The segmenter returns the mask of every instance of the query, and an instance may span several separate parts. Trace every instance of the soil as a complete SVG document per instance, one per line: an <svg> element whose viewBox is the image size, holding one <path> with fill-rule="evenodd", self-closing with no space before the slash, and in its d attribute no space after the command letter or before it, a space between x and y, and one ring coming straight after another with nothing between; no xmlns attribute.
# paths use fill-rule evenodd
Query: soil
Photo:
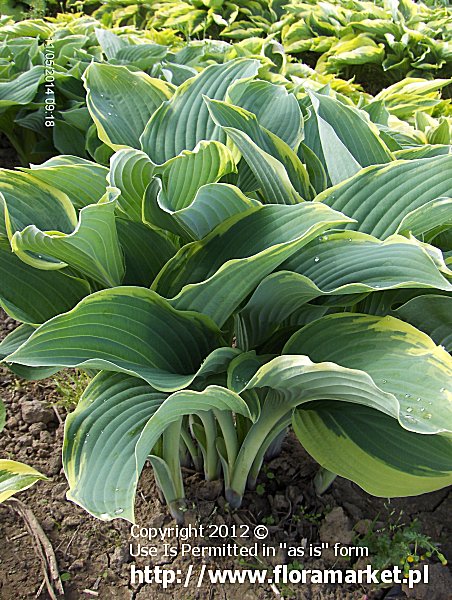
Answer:
<svg viewBox="0 0 452 600"><path fill-rule="evenodd" d="M431 583L408 590L405 585L386 588L355 585L306 585L278 587L267 585L195 585L203 560L212 568L270 568L277 564L289 564L294 562L283 548L273 557L247 565L235 558L216 558L165 557L163 543L155 544L158 548L156 557L135 557L137 546L131 535L130 524L120 519L106 523L96 519L66 499L67 485L61 462L61 450L66 410L59 394L56 377L38 382L25 382L6 369L0 367L0 394L7 408L7 423L0 437L0 457L27 462L50 478L16 495L34 513L54 549L59 571L64 581L65 598L72 600L99 598L103 600L157 600L171 598L179 600L268 600L281 597L303 600L394 600L408 597L417 600L447 600L451 598L452 574L433 557L429 559ZM390 500L369 496L356 485L338 477L327 492L316 496L312 482L317 467L292 436L287 436L279 455L266 464L255 492L248 492L240 509L231 514L224 499L220 482L206 482L193 470L185 469L185 483L189 509L185 516L186 525L255 525L265 523L270 532L264 544L275 547L341 542L345 545L353 544L357 533L387 529L391 523L411 523L417 519L424 534L430 536L446 556L452 557L452 534L450 520L452 505L452 492L450 488L418 497ZM45 600L51 598L44 585L41 564L21 518L6 501L0 509L0 599L5 600L38 598ZM149 527L167 527L175 525L159 498L151 468L146 466L141 477L136 507L137 525ZM163 590L154 585L130 584L130 566L160 565L186 573L191 562L195 574L188 588L175 587ZM328 549L320 558L302 558L299 562L307 569L335 568L357 566L353 560L339 562ZM0 311L0 340L17 324ZM207 540L191 540L192 544L206 545ZM0 147L0 161L4 149Z"/></svg>

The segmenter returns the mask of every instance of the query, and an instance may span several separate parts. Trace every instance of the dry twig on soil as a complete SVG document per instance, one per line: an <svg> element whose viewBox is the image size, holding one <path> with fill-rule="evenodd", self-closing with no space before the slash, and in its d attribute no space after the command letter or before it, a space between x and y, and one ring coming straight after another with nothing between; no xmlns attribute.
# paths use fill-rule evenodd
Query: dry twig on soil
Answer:
<svg viewBox="0 0 452 600"><path fill-rule="evenodd" d="M41 562L45 583L49 594L52 600L57 600L58 595L64 595L64 590L59 575L57 562L53 548L37 519L31 510L22 502L15 498L11 498L6 502L13 510L23 518L26 527L33 541L34 548Z"/></svg>

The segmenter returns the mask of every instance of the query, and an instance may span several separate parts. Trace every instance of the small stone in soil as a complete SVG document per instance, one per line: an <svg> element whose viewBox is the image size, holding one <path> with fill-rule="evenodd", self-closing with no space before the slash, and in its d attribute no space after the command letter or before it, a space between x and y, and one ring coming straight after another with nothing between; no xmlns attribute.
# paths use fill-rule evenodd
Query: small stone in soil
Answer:
<svg viewBox="0 0 452 600"><path fill-rule="evenodd" d="M48 408L44 406L37 400L30 400L32 401L23 402L21 406L21 412L23 421L28 424L38 423L41 422L46 424L50 422L55 419L55 415L52 409Z"/></svg>

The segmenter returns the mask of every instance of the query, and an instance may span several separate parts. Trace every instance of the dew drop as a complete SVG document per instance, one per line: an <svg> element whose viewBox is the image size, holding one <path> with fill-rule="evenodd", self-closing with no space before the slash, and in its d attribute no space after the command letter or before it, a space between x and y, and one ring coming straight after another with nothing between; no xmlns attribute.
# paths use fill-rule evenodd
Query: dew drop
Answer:
<svg viewBox="0 0 452 600"><path fill-rule="evenodd" d="M432 402L430 401L427 403L430 405L432 405Z"/></svg>
<svg viewBox="0 0 452 600"><path fill-rule="evenodd" d="M112 116L112 113L110 112L106 113L110 116Z"/></svg>
<svg viewBox="0 0 452 600"><path fill-rule="evenodd" d="M348 238L348 241L351 242L352 242L352 238Z"/></svg>
<svg viewBox="0 0 452 600"><path fill-rule="evenodd" d="M314 259L314 263L315 261L316 263L320 261L320 259L317 255Z"/></svg>
<svg viewBox="0 0 452 600"><path fill-rule="evenodd" d="M105 95L101 93L100 96L101 97L103 98L104 96Z"/></svg>
<svg viewBox="0 0 452 600"><path fill-rule="evenodd" d="M422 401L421 400L421 398L419 397L415 400L418 402Z"/></svg>
<svg viewBox="0 0 452 600"><path fill-rule="evenodd" d="M121 488L115 488L115 490L117 493L120 489Z"/></svg>
<svg viewBox="0 0 452 600"><path fill-rule="evenodd" d="M443 386L440 390L441 393L444 393L446 390Z"/></svg>
<svg viewBox="0 0 452 600"><path fill-rule="evenodd" d="M384 384L388 383L387 382L387 380L383 379L382 382Z"/></svg>
<svg viewBox="0 0 452 600"><path fill-rule="evenodd" d="M406 410L409 414L410 413L413 411L413 408L411 407L407 407Z"/></svg>
<svg viewBox="0 0 452 600"><path fill-rule="evenodd" d="M119 508L115 510L114 513L117 514L121 514L125 511L124 510L123 508Z"/></svg>
<svg viewBox="0 0 452 600"><path fill-rule="evenodd" d="M404 419L409 422L413 423L417 423L417 419L412 416L413 415L406 414L405 416L404 414Z"/></svg>
<svg viewBox="0 0 452 600"><path fill-rule="evenodd" d="M432 418L432 414L430 413L425 413L423 416L423 418L428 420Z"/></svg>
<svg viewBox="0 0 452 600"><path fill-rule="evenodd" d="M405 398L409 398L412 396L409 394L405 394Z"/></svg>
<svg viewBox="0 0 452 600"><path fill-rule="evenodd" d="M421 407L420 410L421 413L425 412L426 408L425 410L425 407Z"/></svg>

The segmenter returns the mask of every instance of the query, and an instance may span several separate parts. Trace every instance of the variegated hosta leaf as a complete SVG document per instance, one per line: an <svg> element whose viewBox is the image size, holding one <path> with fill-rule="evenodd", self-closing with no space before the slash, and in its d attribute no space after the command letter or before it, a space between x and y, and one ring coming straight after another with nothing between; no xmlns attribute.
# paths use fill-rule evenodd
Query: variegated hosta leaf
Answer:
<svg viewBox="0 0 452 600"><path fill-rule="evenodd" d="M236 393L217 386L209 386L202 393L189 390L177 392L169 396L155 390L142 380L123 374L115 374L102 372L90 383L76 409L66 420L63 454L64 467L70 486L68 498L80 505L96 517L106 520L121 518L134 522L134 501L138 479L146 460L155 444L168 425L186 414L193 415L214 409L232 411L250 418L247 404Z"/></svg>
<svg viewBox="0 0 452 600"><path fill-rule="evenodd" d="M420 435L401 428L397 421L381 412L365 406L358 406L340 402L325 401L306 406L294 413L293 426L299 441L321 466L339 475L350 479L375 496L398 497L417 495L446 487L452 483L452 438L450 434L432 435Z"/></svg>
<svg viewBox="0 0 452 600"><path fill-rule="evenodd" d="M184 151L179 155L165 163L159 170L159 174L162 180L164 196L167 209L173 212L187 208L193 201L197 192L202 185L216 182L223 176L237 171L232 154L224 144L214 141L200 141L192 151Z"/></svg>
<svg viewBox="0 0 452 600"><path fill-rule="evenodd" d="M113 63L122 64L126 66L132 65L137 68L144 71L151 69L153 65L162 61L168 53L168 47L157 44L140 44L136 45L128 45L119 49L114 59Z"/></svg>
<svg viewBox="0 0 452 600"><path fill-rule="evenodd" d="M190 205L177 211L171 211L168 207L168 202L166 196L162 194L162 182L156 178L146 191L143 204L143 221L152 227L158 227L169 230L185 239L194 240L199 240L206 236L216 227L233 216L241 213L245 213L254 207L260 206L260 202L247 197L235 186L223 183L217 183L207 184L200 187Z"/></svg>
<svg viewBox="0 0 452 600"><path fill-rule="evenodd" d="M44 78L44 74L45 68L41 65L37 65L32 67L28 70L20 74L15 78L9 81L0 81L0 111L9 107L19 105L26 105L33 101L37 93L39 86Z"/></svg>
<svg viewBox="0 0 452 600"><path fill-rule="evenodd" d="M121 191L117 201L117 213L124 218L141 223L142 221L142 206L144 193L152 178L155 166L150 160L147 155L139 150L128 148L116 152L111 158L108 179L110 185L117 188Z"/></svg>
<svg viewBox="0 0 452 600"><path fill-rule="evenodd" d="M432 158L436 156L451 154L452 152L452 145L431 145L425 144L425 145L414 147L409 147L405 149L395 151L394 155L396 159L404 160L408 160L422 158Z"/></svg>
<svg viewBox="0 0 452 600"><path fill-rule="evenodd" d="M342 232L324 234L293 255L280 266L280 271L270 275L261 282L244 308L238 313L237 326L238 346L245 349L254 347L262 342L279 327L282 322L304 304L319 296L368 293L376 290L400 288L429 288L452 291L452 285L444 278L427 252L414 241L395 235L382 242L371 236L356 232Z"/></svg>
<svg viewBox="0 0 452 600"><path fill-rule="evenodd" d="M235 59L220 65L211 65L194 77L186 81L179 87L170 101L164 103L151 117L141 138L141 148L156 164L161 164L178 155L184 150L193 150L198 143L203 140L213 140L224 141L225 136L210 118L208 110L203 100L204 95L210 98L223 100L231 83L240 79L251 78L256 75L259 65L257 61L249 59Z"/></svg>
<svg viewBox="0 0 452 600"><path fill-rule="evenodd" d="M0 234L7 234L10 239L16 231L20 231L29 225L34 225L40 229L46 230L55 229L65 233L70 233L78 222L75 209L67 195L55 188L51 187L27 173L5 170L0 170Z"/></svg>
<svg viewBox="0 0 452 600"><path fill-rule="evenodd" d="M450 84L450 79L437 79L429 80L421 78L411 77L407 77L384 89L374 97L377 101L382 99L391 113L401 118L411 117L414 111L419 110L424 106L428 108L436 104L437 90Z"/></svg>
<svg viewBox="0 0 452 600"><path fill-rule="evenodd" d="M37 329L21 347L6 358L7 362L32 366L83 367L128 373L142 378L156 389L164 391L174 391L186 387L198 376L202 376L222 370L236 352L233 348L218 348L221 344L220 332L207 317L198 313L176 310L164 299L154 292L144 288L123 286L97 292L82 300L73 310L52 319Z"/></svg>
<svg viewBox="0 0 452 600"><path fill-rule="evenodd" d="M99 200L105 192L108 169L103 166L93 162L73 156L58 156L47 161L39 165L31 165L30 169L21 168L21 170L30 174L35 178L59 190L67 195L76 209L80 209Z"/></svg>
<svg viewBox="0 0 452 600"><path fill-rule="evenodd" d="M119 192L116 188L109 188L106 194L98 203L84 207L80 212L79 222L73 233L67 234L58 231L46 233L31 225L15 233L11 241L13 251L25 262L36 268L47 270L59 269L69 266L75 269L86 277L94 280L105 286L111 286L120 285L124 274L123 258L116 229L115 216L116 197Z"/></svg>
<svg viewBox="0 0 452 600"><path fill-rule="evenodd" d="M306 354L315 362L329 361L350 369L366 372L381 393L392 397L391 404L398 403L398 419L403 428L419 433L430 434L452 430L452 393L449 389L452 372L452 359L445 349L435 344L430 337L412 326L392 317L376 317L367 315L342 313L326 316L308 325L292 336L284 348L284 354Z"/></svg>
<svg viewBox="0 0 452 600"><path fill-rule="evenodd" d="M279 85L275 85L267 81L256 80L239 82L232 84L228 91L227 99L231 104L245 109L255 114L260 125L270 131L286 143L293 149L297 148L303 136L303 119L299 105L294 95L287 92L286 87Z"/></svg>
<svg viewBox="0 0 452 600"><path fill-rule="evenodd" d="M363 167L388 162L392 160L391 154L380 138L376 126L365 119L365 113L361 113L353 107L347 106L338 100L315 92L309 92L313 113L305 125L305 144L311 148L323 162L326 171L333 185L341 182L354 175Z"/></svg>
<svg viewBox="0 0 452 600"><path fill-rule="evenodd" d="M127 47L127 41L121 37L108 30L99 28L95 28L94 32L101 48L103 52L108 60L114 59L116 55L121 48Z"/></svg>
<svg viewBox="0 0 452 600"><path fill-rule="evenodd" d="M325 399L334 399L354 404L361 404L372 407L396 418L398 414L398 403L393 395L378 388L368 373L363 370L347 368L332 362L314 362L307 356L285 355L277 357L260 367L257 359L253 369L250 363L245 362L246 353L231 363L229 377L233 383L232 389L241 394L244 390L267 388L275 392L270 405L263 408L275 414L275 422L295 408L303 404Z"/></svg>
<svg viewBox="0 0 452 600"><path fill-rule="evenodd" d="M0 503L6 500L16 493L27 489L33 485L36 481L48 479L35 469L22 463L16 461L0 459Z"/></svg>
<svg viewBox="0 0 452 600"><path fill-rule="evenodd" d="M340 213L317 210L321 203L305 203L296 205L269 205L257 207L243 214L236 215L220 225L201 241L186 245L165 266L156 279L152 287L165 297L172 298L171 304L179 309L196 310L209 316L221 327L239 304L263 278L297 250L312 240L315 236L338 223L347 222Z"/></svg>
<svg viewBox="0 0 452 600"><path fill-rule="evenodd" d="M35 269L22 261L11 251L10 245L5 237L0 236L0 304L10 316L25 323L38 324L46 321L56 315L71 309L84 297L90 293L89 285L84 281L68 275L63 271L44 271Z"/></svg>
<svg viewBox="0 0 452 600"><path fill-rule="evenodd" d="M430 240L440 233L452 228L452 198L441 197L428 202L409 213L403 218L397 229L397 233L404 233L408 232L417 237L423 236Z"/></svg>
<svg viewBox="0 0 452 600"><path fill-rule="evenodd" d="M238 148L262 189L266 201L270 203L279 203L292 204L300 202L303 196L306 200L311 198L311 192L308 175L305 167L296 154L289 145L259 124L254 114L242 108L236 107L222 101L205 99L212 118L217 125L221 127Z"/></svg>
<svg viewBox="0 0 452 600"><path fill-rule="evenodd" d="M92 63L84 73L83 78L87 92L87 106L96 125L99 139L115 150L128 146L139 149L139 139L150 117L161 104L170 98L173 92L173 86L161 80L155 79L142 72L130 72L127 67L96 63Z"/></svg>
<svg viewBox="0 0 452 600"><path fill-rule="evenodd" d="M394 315L408 322L427 334L437 343L445 347L448 352L452 352L452 297L439 295L430 294L428 295L423 295L413 298L395 310Z"/></svg>
<svg viewBox="0 0 452 600"><path fill-rule="evenodd" d="M402 161L396 161L384 166L372 166L362 170L346 181L324 191L316 199L357 220L356 224L348 224L346 228L361 231L383 239L396 232L405 217L417 209L438 198L449 195L452 185L452 154L433 158Z"/></svg>
<svg viewBox="0 0 452 600"><path fill-rule="evenodd" d="M232 155L225 145L215 141L200 142L192 152L185 151L159 168L158 172L161 179L156 179L146 192L143 207L143 221L153 227L159 227L170 230L179 235L190 240L202 238L218 225L234 214L246 211L260 203L246 197L235 186L215 183L222 177L236 170Z"/></svg>

